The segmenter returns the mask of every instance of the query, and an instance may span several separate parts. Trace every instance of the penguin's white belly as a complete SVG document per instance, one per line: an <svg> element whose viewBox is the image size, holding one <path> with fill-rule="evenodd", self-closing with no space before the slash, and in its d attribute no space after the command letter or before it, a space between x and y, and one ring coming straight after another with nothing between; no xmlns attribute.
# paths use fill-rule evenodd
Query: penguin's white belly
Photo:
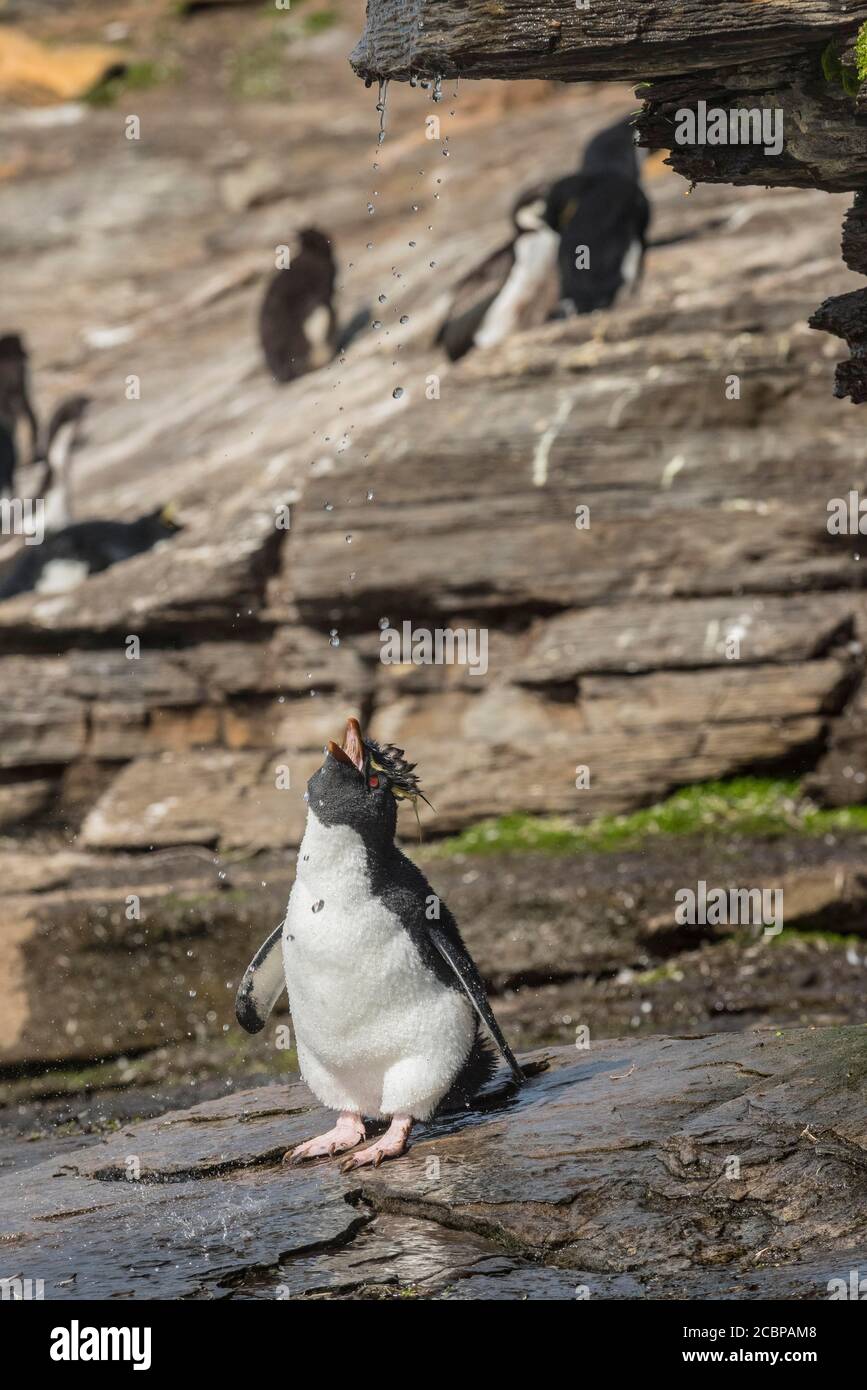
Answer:
<svg viewBox="0 0 867 1390"><path fill-rule="evenodd" d="M519 236L514 243L514 265L505 284L487 311L474 336L475 345L481 348L494 346L513 333L544 322L556 303L558 289L557 264L559 238L553 230L545 226L536 231Z"/></svg>
<svg viewBox="0 0 867 1390"><path fill-rule="evenodd" d="M423 963L412 938L397 916L370 892L364 847L360 835L345 826L323 827L311 812L299 854L297 877L291 893L283 933L284 966L301 1071L308 1085L325 1105L370 1116L407 1114L426 1119L447 1091L470 1052L476 1029L473 1007L462 991L445 986Z"/></svg>

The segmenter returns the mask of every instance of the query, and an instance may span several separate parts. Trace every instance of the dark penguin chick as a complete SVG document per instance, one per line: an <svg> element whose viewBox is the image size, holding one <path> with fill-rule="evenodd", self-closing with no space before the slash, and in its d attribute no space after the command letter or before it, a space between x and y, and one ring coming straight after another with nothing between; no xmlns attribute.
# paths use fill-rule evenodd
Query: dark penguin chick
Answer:
<svg viewBox="0 0 867 1390"><path fill-rule="evenodd" d="M583 314L612 305L621 289L634 289L641 277L650 217L650 207L640 185L639 165L628 123L623 122L600 133L589 144L584 164L577 174L556 181L550 189L546 210L547 221L559 234L559 261L561 312Z"/></svg>
<svg viewBox="0 0 867 1390"><path fill-rule="evenodd" d="M16 430L19 419L25 419L29 427L31 461L35 460L38 450L38 421L30 399L27 363L28 355L20 334L0 335L0 496L12 496L14 491L14 476L17 463Z"/></svg>
<svg viewBox="0 0 867 1390"><path fill-rule="evenodd" d="M349 719L342 748L330 741L323 766L308 781L308 815L285 919L258 951L241 982L236 1002L237 1019L248 1032L260 1031L286 984L302 1078L324 1105L340 1113L333 1130L297 1146L283 1160L293 1162L345 1152L366 1138L364 1117L388 1117L388 1133L344 1163L345 1170L403 1154L414 1119L426 1119L443 1107L469 1106L496 1063L479 1026L483 1024L518 1082L524 1077L491 1012L480 976L448 908L436 896L422 871L394 845L398 800L422 796L417 777L399 749L362 739L357 719Z"/></svg>
<svg viewBox="0 0 867 1390"><path fill-rule="evenodd" d="M6 578L0 584L0 601L26 592L61 593L77 587L88 575L101 572L121 562L151 549L160 542L174 537L182 528L172 517L170 507L146 514L131 522L96 519L72 524L45 538L41 545L21 549Z"/></svg>
<svg viewBox="0 0 867 1390"><path fill-rule="evenodd" d="M446 317L437 334L436 342L442 344L451 361L457 360L474 347L490 347L514 332L541 324L550 316L558 297L557 262L559 238L546 219L546 189L537 186L522 194L513 208L514 237L466 275L459 283Z"/></svg>
<svg viewBox="0 0 867 1390"><path fill-rule="evenodd" d="M309 227L299 234L300 250L292 255L290 267L277 271L268 285L259 314L259 335L266 362L272 376L279 382L286 382L325 365L333 358L336 348L336 321L333 301L336 267L329 239L317 228Z"/></svg>
<svg viewBox="0 0 867 1390"><path fill-rule="evenodd" d="M72 521L71 471L73 454L82 440L82 422L91 403L90 397L79 394L65 398L57 407L50 418L44 451L44 467L36 494L44 500L44 527L46 532L53 532L69 526Z"/></svg>

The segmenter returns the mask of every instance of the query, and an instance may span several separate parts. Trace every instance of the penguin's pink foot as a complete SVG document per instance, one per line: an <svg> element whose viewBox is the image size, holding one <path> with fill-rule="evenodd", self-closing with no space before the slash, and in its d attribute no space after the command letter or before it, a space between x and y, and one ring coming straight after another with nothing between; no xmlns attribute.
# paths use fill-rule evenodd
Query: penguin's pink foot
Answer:
<svg viewBox="0 0 867 1390"><path fill-rule="evenodd" d="M406 1150L408 1138L413 1124L413 1117L395 1115L388 1130L372 1145L345 1160L340 1169L345 1173L362 1166L371 1166L378 1167L384 1159L400 1157Z"/></svg>
<svg viewBox="0 0 867 1390"><path fill-rule="evenodd" d="M349 1112L342 1112L334 1128L326 1133L308 1140L285 1154L283 1160L283 1164L296 1164L306 1160L321 1157L331 1157L352 1148L366 1137L365 1126L360 1116Z"/></svg>

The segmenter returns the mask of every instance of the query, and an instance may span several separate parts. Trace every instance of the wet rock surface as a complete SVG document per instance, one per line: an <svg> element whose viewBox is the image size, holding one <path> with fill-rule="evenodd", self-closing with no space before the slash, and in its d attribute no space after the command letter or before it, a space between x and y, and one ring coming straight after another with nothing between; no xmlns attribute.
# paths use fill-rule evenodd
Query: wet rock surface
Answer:
<svg viewBox="0 0 867 1390"><path fill-rule="evenodd" d="M106 1140L0 1178L3 1249L24 1276L46 1279L46 1297L356 1297L388 1294L440 1298L529 1298L608 1297L827 1297L827 1280L841 1276L865 1254L865 1066L861 1029L827 1029L679 1038L616 1039L583 1052L565 1048L523 1059L532 1076L519 1090L495 1078L477 1111L418 1127L409 1155L372 1173L343 1175L335 1162L286 1169L279 1161L287 1147L326 1127L326 1118L300 1083L241 1093L128 1127Z"/></svg>

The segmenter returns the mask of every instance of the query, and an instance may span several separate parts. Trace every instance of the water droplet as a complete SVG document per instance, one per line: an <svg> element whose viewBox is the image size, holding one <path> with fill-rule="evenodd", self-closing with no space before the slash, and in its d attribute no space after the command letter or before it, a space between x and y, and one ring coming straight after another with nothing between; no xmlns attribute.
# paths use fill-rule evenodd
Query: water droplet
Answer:
<svg viewBox="0 0 867 1390"><path fill-rule="evenodd" d="M313 913L317 913L323 909L324 905L324 900L319 900L313 904L311 909Z"/></svg>
<svg viewBox="0 0 867 1390"><path fill-rule="evenodd" d="M333 510L333 504L327 501L324 505L324 509L327 513Z"/></svg>
<svg viewBox="0 0 867 1390"><path fill-rule="evenodd" d="M381 146L385 138L385 120L387 103L388 87L388 80L379 80L379 99L375 107L379 113L380 117L378 137L378 145Z"/></svg>
<svg viewBox="0 0 867 1390"><path fill-rule="evenodd" d="M352 533L346 534L345 540L347 544L351 544L353 539Z"/></svg>
<svg viewBox="0 0 867 1390"><path fill-rule="evenodd" d="M340 640L337 629L332 629L330 632L330 636L329 640L332 647L339 647L340 643Z"/></svg>
<svg viewBox="0 0 867 1390"><path fill-rule="evenodd" d="M390 625L390 621L388 617L381 617L378 621L378 626L380 630L386 630Z"/></svg>
<svg viewBox="0 0 867 1390"><path fill-rule="evenodd" d="M303 795L303 799L305 802L309 802L309 792L305 791Z"/></svg>
<svg viewBox="0 0 867 1390"><path fill-rule="evenodd" d="M410 248L414 248L416 246L416 242L415 241L411 241L407 244Z"/></svg>
<svg viewBox="0 0 867 1390"><path fill-rule="evenodd" d="M382 321L378 320L373 320L371 326L374 330L378 329L382 327Z"/></svg>
<svg viewBox="0 0 867 1390"><path fill-rule="evenodd" d="M371 503L374 499L374 492L372 489L368 489L366 495L366 500Z"/></svg>
<svg viewBox="0 0 867 1390"><path fill-rule="evenodd" d="M387 302L387 296L383 293L378 296L378 302L382 304Z"/></svg>
<svg viewBox="0 0 867 1390"><path fill-rule="evenodd" d="M399 323L403 325L407 324L409 321L409 315L405 314L400 317Z"/></svg>
<svg viewBox="0 0 867 1390"><path fill-rule="evenodd" d="M374 205L369 202L367 206L367 211L369 215L374 215L375 211Z"/></svg>
<svg viewBox="0 0 867 1390"><path fill-rule="evenodd" d="M396 387L392 393L393 398L397 400L401 399L405 393L404 392L404 388L400 387Z"/></svg>

